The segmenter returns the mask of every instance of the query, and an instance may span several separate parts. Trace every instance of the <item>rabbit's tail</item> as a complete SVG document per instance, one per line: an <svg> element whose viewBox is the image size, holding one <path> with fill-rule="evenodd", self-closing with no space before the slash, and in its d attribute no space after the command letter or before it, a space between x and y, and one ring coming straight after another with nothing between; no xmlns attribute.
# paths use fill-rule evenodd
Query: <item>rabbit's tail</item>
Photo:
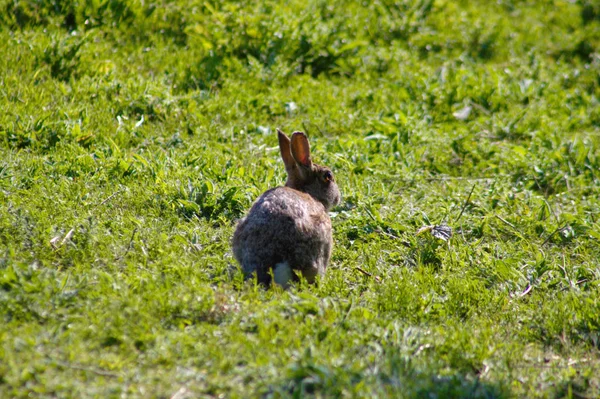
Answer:
<svg viewBox="0 0 600 399"><path fill-rule="evenodd" d="M273 278L276 284L277 284L284 288L284 289L288 287L292 280L293 280L294 274L288 262L283 262L275 265L273 272Z"/></svg>
<svg viewBox="0 0 600 399"><path fill-rule="evenodd" d="M289 287L291 283L295 280L295 275L291 267L288 262L282 262L278 263L271 269L270 267L266 267L258 263L250 262L245 262L242 267L246 281L256 275L259 283L268 286L270 285L272 280L285 289Z"/></svg>

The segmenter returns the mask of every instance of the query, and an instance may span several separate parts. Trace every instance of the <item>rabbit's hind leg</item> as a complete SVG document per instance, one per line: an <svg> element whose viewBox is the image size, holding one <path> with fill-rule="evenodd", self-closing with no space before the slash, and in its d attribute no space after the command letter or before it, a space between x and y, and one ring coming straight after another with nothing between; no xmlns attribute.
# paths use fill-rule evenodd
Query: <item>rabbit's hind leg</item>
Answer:
<svg viewBox="0 0 600 399"><path fill-rule="evenodd" d="M244 274L244 279L247 280L257 278L258 282L266 286L269 286L271 278L268 272L268 268L262 266L256 262L243 262L242 267Z"/></svg>
<svg viewBox="0 0 600 399"><path fill-rule="evenodd" d="M319 276L319 270L317 266L312 266L301 270L302 271L302 275L306 280L309 284L311 284L315 283L316 277L318 274Z"/></svg>

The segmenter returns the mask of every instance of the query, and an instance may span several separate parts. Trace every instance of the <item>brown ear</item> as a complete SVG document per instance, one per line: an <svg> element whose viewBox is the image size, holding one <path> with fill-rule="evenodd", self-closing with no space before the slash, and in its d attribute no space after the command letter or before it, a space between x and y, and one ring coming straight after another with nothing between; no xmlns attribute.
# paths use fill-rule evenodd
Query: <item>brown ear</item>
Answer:
<svg viewBox="0 0 600 399"><path fill-rule="evenodd" d="M304 167L309 168L313 165L310 156L310 147L307 136L302 132L295 132L292 134L291 145L291 152L296 162L300 165Z"/></svg>
<svg viewBox="0 0 600 399"><path fill-rule="evenodd" d="M295 166L295 162L291 150L291 142L289 138L279 129L277 129L280 150L281 156L284 162L285 167L287 171L292 170Z"/></svg>

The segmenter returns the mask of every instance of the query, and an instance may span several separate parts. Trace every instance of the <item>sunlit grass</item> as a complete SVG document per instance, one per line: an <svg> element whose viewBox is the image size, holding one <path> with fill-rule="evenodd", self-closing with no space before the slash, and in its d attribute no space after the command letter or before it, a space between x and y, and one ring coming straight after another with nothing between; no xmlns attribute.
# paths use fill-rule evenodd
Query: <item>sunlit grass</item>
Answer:
<svg viewBox="0 0 600 399"><path fill-rule="evenodd" d="M600 184L600 9L593 1L489 1L311 2L134 2L10 1L0 1L0 397L305 397L599 397L600 393ZM236 222L263 190L282 184L285 177L275 135L275 128L308 132L316 162L333 168L344 198L332 214L335 246L327 275L318 285L266 290L244 281L231 254L230 241ZM417 231L431 225L448 225L454 233L448 242Z"/></svg>

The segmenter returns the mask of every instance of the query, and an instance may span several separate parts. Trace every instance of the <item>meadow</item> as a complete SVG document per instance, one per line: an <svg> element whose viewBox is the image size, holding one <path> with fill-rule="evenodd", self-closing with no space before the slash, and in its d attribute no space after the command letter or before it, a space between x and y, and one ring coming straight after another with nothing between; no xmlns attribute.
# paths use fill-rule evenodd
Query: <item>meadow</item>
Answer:
<svg viewBox="0 0 600 399"><path fill-rule="evenodd" d="M278 1L0 0L0 398L210 398L215 397L600 398L600 4L592 0L474 0ZM277 127L286 132L305 131L310 138L315 162L331 166L342 192L342 203L331 212L335 244L327 275L314 286L301 283L286 291L276 287L266 290L243 278L231 255L230 241L236 223L261 193L286 181L275 134ZM453 235L447 240L424 226L451 227Z"/></svg>

